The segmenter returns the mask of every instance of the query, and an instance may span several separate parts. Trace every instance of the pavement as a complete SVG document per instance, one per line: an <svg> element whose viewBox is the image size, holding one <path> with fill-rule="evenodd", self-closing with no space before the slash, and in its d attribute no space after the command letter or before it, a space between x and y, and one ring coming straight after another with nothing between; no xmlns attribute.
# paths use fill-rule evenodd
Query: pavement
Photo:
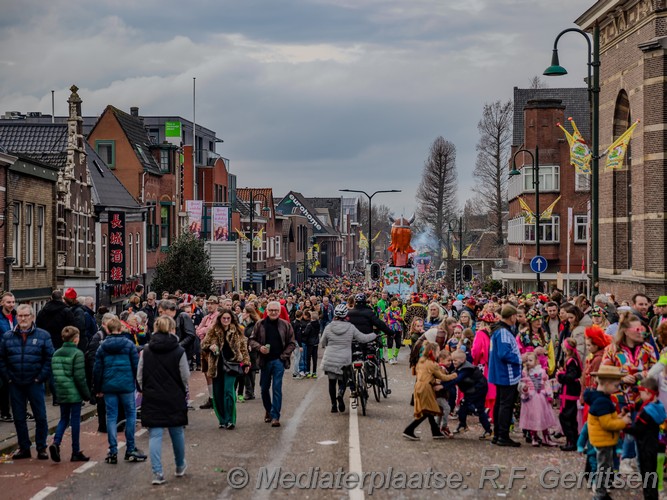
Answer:
<svg viewBox="0 0 667 500"><path fill-rule="evenodd" d="M107 448L106 435L97 433L97 419L92 418L82 424L82 449L92 458L88 464L70 463L67 434L61 448L64 461L58 464L34 459L0 464L0 479L4 498L12 500L130 498L180 499L186 497L208 499L254 499L282 498L329 499L419 499L440 497L488 499L507 498L585 499L591 496L590 490L577 484L574 475L584 470L584 458L576 453L565 453L556 448L535 448L525 444L519 449L499 448L477 438L483 431L474 417L469 420L470 431L453 439L433 441L426 421L417 430L420 441L409 441L402 437L402 430L412 419L412 407L408 405L414 381L407 368L407 349L401 349L399 364L388 367L392 395L380 402L369 401L367 416L348 407L344 413L330 413L327 378L294 380L288 371L284 377L282 427L274 428L263 422L264 410L259 399L237 404L237 427L233 430L220 430L212 410L190 411L186 437L187 474L182 478L174 477L173 455L168 437L164 438L162 460L167 484L152 487L150 463L129 463L122 461L116 466L103 463ZM206 400L204 375L194 371L191 380L191 394L197 406ZM627 489L612 491L613 498L642 499L641 489ZM138 426L136 441L139 448L148 452L147 432Z"/></svg>

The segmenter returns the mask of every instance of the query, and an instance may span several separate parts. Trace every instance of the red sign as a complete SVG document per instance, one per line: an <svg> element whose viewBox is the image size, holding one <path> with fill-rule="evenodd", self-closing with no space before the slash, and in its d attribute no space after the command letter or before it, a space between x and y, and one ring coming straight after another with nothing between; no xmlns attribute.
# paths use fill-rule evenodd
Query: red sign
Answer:
<svg viewBox="0 0 667 500"><path fill-rule="evenodd" d="M138 279L133 280L133 281L119 285L113 286L111 289L111 296L115 298L127 296L135 292L136 286L141 283Z"/></svg>
<svg viewBox="0 0 667 500"><path fill-rule="evenodd" d="M125 248L124 244L125 234L125 212L109 212L108 232L109 234L109 243L108 247L109 255L109 276L107 282L111 284L121 285L125 283Z"/></svg>

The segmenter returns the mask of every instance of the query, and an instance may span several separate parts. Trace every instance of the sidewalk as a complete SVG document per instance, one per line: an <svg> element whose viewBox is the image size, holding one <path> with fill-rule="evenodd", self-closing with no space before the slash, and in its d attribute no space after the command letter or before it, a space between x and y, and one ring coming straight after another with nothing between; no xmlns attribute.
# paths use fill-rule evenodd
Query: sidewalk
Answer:
<svg viewBox="0 0 667 500"><path fill-rule="evenodd" d="M0 455L10 453L18 447L18 442L16 434L15 427L13 422L0 422ZM60 417L60 410L58 406L53 406L51 396L46 395L46 407L49 430L49 434L54 433ZM87 402L82 408L82 413L81 415L82 421L93 417L96 413L96 407ZM31 439L34 443L35 429L35 424L34 420L28 420L28 427ZM28 412L32 413L29 403L28 405Z"/></svg>

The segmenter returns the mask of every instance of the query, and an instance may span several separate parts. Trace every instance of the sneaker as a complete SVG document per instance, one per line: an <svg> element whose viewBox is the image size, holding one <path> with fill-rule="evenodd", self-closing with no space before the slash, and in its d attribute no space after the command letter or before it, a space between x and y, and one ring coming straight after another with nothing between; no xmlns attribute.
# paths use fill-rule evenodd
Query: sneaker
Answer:
<svg viewBox="0 0 667 500"><path fill-rule="evenodd" d="M314 372L311 376L311 378L316 379L318 378L317 374L315 373Z"/></svg>
<svg viewBox="0 0 667 500"><path fill-rule="evenodd" d="M50 445L49 448L49 453L52 460L57 463L61 461L60 450L59 445L55 444Z"/></svg>
<svg viewBox="0 0 667 500"><path fill-rule="evenodd" d="M457 427L457 429L452 433L455 434L461 434L466 432L470 429L467 427Z"/></svg>
<svg viewBox="0 0 667 500"><path fill-rule="evenodd" d="M46 450L46 447L45 449L41 449L37 451L37 456L38 460L47 460L49 459L49 455Z"/></svg>
<svg viewBox="0 0 667 500"><path fill-rule="evenodd" d="M90 457L86 456L83 452L79 451L80 452L73 453L71 457L71 462L88 462L90 459Z"/></svg>
<svg viewBox="0 0 667 500"><path fill-rule="evenodd" d="M343 412L345 411L345 406L344 399L343 395L338 395L337 398L338 407L338 411L342 413Z"/></svg>
<svg viewBox="0 0 667 500"><path fill-rule="evenodd" d="M269 413L267 412L265 413L264 422L267 423L273 422L272 421L272 419Z"/></svg>
<svg viewBox="0 0 667 500"><path fill-rule="evenodd" d="M163 475L161 474L155 474L154 472L151 485L161 485L165 483L166 481Z"/></svg>
<svg viewBox="0 0 667 500"><path fill-rule="evenodd" d="M26 450L17 449L12 455L12 459L16 460L23 459L29 459L31 458L31 454L30 449Z"/></svg>
<svg viewBox="0 0 667 500"><path fill-rule="evenodd" d="M273 419L271 422L271 427L280 427L281 425L279 420L277 419Z"/></svg>
<svg viewBox="0 0 667 500"><path fill-rule="evenodd" d="M113 453L108 453L108 454L105 459L105 462L109 464L117 464L117 454Z"/></svg>
<svg viewBox="0 0 667 500"><path fill-rule="evenodd" d="M35 419L32 413L28 412L27 413L27 420L30 421L34 421Z"/></svg>
<svg viewBox="0 0 667 500"><path fill-rule="evenodd" d="M442 440L446 438L445 434L441 432L440 432L433 434L432 437L435 440Z"/></svg>
<svg viewBox="0 0 667 500"><path fill-rule="evenodd" d="M402 435L406 438L413 441L417 441L421 439L421 438L414 435L415 434L409 433L404 431Z"/></svg>
<svg viewBox="0 0 667 500"><path fill-rule="evenodd" d="M212 409L213 407L213 405L212 398L208 398L206 402L198 407L201 409Z"/></svg>
<svg viewBox="0 0 667 500"><path fill-rule="evenodd" d="M521 446L521 443L518 442L508 438L509 439L503 439L499 438L496 442L497 446L506 447L513 447L517 448Z"/></svg>
<svg viewBox="0 0 667 500"><path fill-rule="evenodd" d="M227 423L229 424L226 424L226 429L229 430L234 430L235 428L235 424L231 423Z"/></svg>
<svg viewBox="0 0 667 500"><path fill-rule="evenodd" d="M338 408L336 404L332 404L331 409L331 413L338 413Z"/></svg>
<svg viewBox="0 0 667 500"><path fill-rule="evenodd" d="M571 444L568 443L568 444L560 446L561 451L567 452L576 451L577 451L577 447L575 445Z"/></svg>
<svg viewBox="0 0 667 500"><path fill-rule="evenodd" d="M124 459L125 461L134 462L142 462L146 460L147 456L140 451L140 450L136 448L131 451L126 452Z"/></svg>
<svg viewBox="0 0 667 500"><path fill-rule="evenodd" d="M302 371L300 371L299 374L299 378L302 379L306 377L306 373Z"/></svg>
<svg viewBox="0 0 667 500"><path fill-rule="evenodd" d="M175 476L178 477L182 477L184 476L187 469L187 463L184 463L184 465L180 467L178 466L176 467Z"/></svg>
<svg viewBox="0 0 667 500"><path fill-rule="evenodd" d="M479 440L487 440L487 439L492 437L493 436L492 432L488 431L485 431L479 438Z"/></svg>
<svg viewBox="0 0 667 500"><path fill-rule="evenodd" d="M454 436L448 427L442 427L440 430L445 436L446 437L450 439L453 439Z"/></svg>
<svg viewBox="0 0 667 500"><path fill-rule="evenodd" d="M5 415L0 416L0 421L9 423L13 422L13 418L11 415L7 414Z"/></svg>
<svg viewBox="0 0 667 500"><path fill-rule="evenodd" d="M534 447L538 447L542 444L541 443L537 438L534 438L531 443L532 446Z"/></svg>
<svg viewBox="0 0 667 500"><path fill-rule="evenodd" d="M310 372L306 374L305 377L306 378L311 378L312 376L312 375Z"/></svg>
<svg viewBox="0 0 667 500"><path fill-rule="evenodd" d="M238 395L237 398L237 402L240 403L244 403L245 401L245 400L244 396L240 395Z"/></svg>
<svg viewBox="0 0 667 500"><path fill-rule="evenodd" d="M298 379L300 375L299 374L299 373L294 373L293 372L292 377L296 379L297 377Z"/></svg>

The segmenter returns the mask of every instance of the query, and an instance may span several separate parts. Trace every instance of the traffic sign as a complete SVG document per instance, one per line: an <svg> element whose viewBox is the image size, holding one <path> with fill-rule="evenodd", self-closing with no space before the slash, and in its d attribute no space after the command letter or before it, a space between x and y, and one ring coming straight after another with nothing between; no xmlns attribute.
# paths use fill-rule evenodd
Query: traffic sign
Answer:
<svg viewBox="0 0 667 500"><path fill-rule="evenodd" d="M545 271L549 262L543 256L537 255L531 259L530 263L530 267L533 272L537 273L541 273Z"/></svg>

